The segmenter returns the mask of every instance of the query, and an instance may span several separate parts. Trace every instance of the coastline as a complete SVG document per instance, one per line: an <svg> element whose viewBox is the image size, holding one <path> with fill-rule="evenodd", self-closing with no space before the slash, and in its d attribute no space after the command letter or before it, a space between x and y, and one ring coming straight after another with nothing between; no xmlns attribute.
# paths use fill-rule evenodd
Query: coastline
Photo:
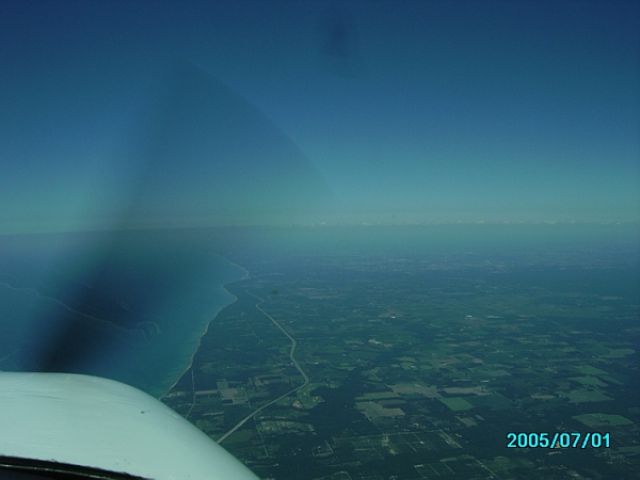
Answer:
<svg viewBox="0 0 640 480"><path fill-rule="evenodd" d="M244 267L230 260L226 257L220 256L225 261L229 264L241 270L243 274L241 278L228 282L222 285L222 289L234 299L220 308L209 322L207 322L204 329L199 337L197 345L193 351L187 367L178 375L173 383L158 398L162 400L172 391L186 374L191 371L194 363L195 357L201 347L203 338L207 335L213 322L215 322L222 311L229 306L234 304L238 299L238 297L231 293L227 287L230 285L250 278L250 272Z"/></svg>

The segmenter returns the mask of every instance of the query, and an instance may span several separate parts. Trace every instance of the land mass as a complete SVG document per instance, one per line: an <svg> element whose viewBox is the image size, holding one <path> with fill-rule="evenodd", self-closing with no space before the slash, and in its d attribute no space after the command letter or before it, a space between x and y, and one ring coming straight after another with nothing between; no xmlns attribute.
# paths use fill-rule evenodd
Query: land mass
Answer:
<svg viewBox="0 0 640 480"><path fill-rule="evenodd" d="M253 255L237 258L253 276L227 286L238 300L221 311L203 338L191 368L165 398L165 402L188 418L264 478L304 478L328 480L448 478L452 479L589 478L631 478L639 466L640 411L633 399L638 397L638 299L632 284L636 271L601 257L577 261L570 255L521 257L461 255L331 255L325 253L298 257ZM507 449L508 432L563 432L608 432L615 441L610 448L562 449Z"/></svg>

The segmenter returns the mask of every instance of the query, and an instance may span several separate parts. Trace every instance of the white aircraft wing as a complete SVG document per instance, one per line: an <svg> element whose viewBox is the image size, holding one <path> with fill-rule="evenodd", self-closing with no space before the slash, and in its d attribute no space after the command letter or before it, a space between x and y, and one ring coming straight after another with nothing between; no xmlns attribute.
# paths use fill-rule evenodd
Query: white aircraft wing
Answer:
<svg viewBox="0 0 640 480"><path fill-rule="evenodd" d="M75 466L87 472L114 472L113 476L87 478L122 478L164 480L257 480L253 473L198 429L156 399L136 389L118 382L84 375L39 373L18 373L0 372L0 465L32 465L61 470Z"/></svg>

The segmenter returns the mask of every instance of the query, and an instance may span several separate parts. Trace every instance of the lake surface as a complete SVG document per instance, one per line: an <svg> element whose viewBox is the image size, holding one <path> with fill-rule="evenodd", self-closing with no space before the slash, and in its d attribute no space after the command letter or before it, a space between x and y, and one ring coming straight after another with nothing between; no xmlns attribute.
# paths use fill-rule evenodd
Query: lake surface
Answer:
<svg viewBox="0 0 640 480"><path fill-rule="evenodd" d="M118 239L81 235L47 235L16 239L3 238L0 262L0 369L10 371L59 371L94 374L126 382L158 397L166 392L188 367L202 335L220 310L236 299L223 288L225 284L242 279L247 272L204 246L203 242L196 244L185 237L178 244L172 239L147 233L122 235Z"/></svg>

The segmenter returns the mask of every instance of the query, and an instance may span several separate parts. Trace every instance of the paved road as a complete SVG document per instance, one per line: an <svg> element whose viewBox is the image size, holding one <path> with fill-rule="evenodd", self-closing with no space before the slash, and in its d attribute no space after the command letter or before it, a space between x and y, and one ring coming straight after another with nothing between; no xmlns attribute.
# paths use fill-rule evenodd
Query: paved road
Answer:
<svg viewBox="0 0 640 480"><path fill-rule="evenodd" d="M309 378L298 362L295 357L295 352L297 345L297 340L289 334L279 322L265 311L260 306L265 300L247 291L248 294L258 300L255 307L259 311L273 323L290 341L291 345L289 353L289 357L292 363L304 379L303 383L258 408L238 422L237 424L221 436L216 442L221 443L228 437L241 427L248 421L265 409L292 394L307 386L309 382Z"/></svg>

